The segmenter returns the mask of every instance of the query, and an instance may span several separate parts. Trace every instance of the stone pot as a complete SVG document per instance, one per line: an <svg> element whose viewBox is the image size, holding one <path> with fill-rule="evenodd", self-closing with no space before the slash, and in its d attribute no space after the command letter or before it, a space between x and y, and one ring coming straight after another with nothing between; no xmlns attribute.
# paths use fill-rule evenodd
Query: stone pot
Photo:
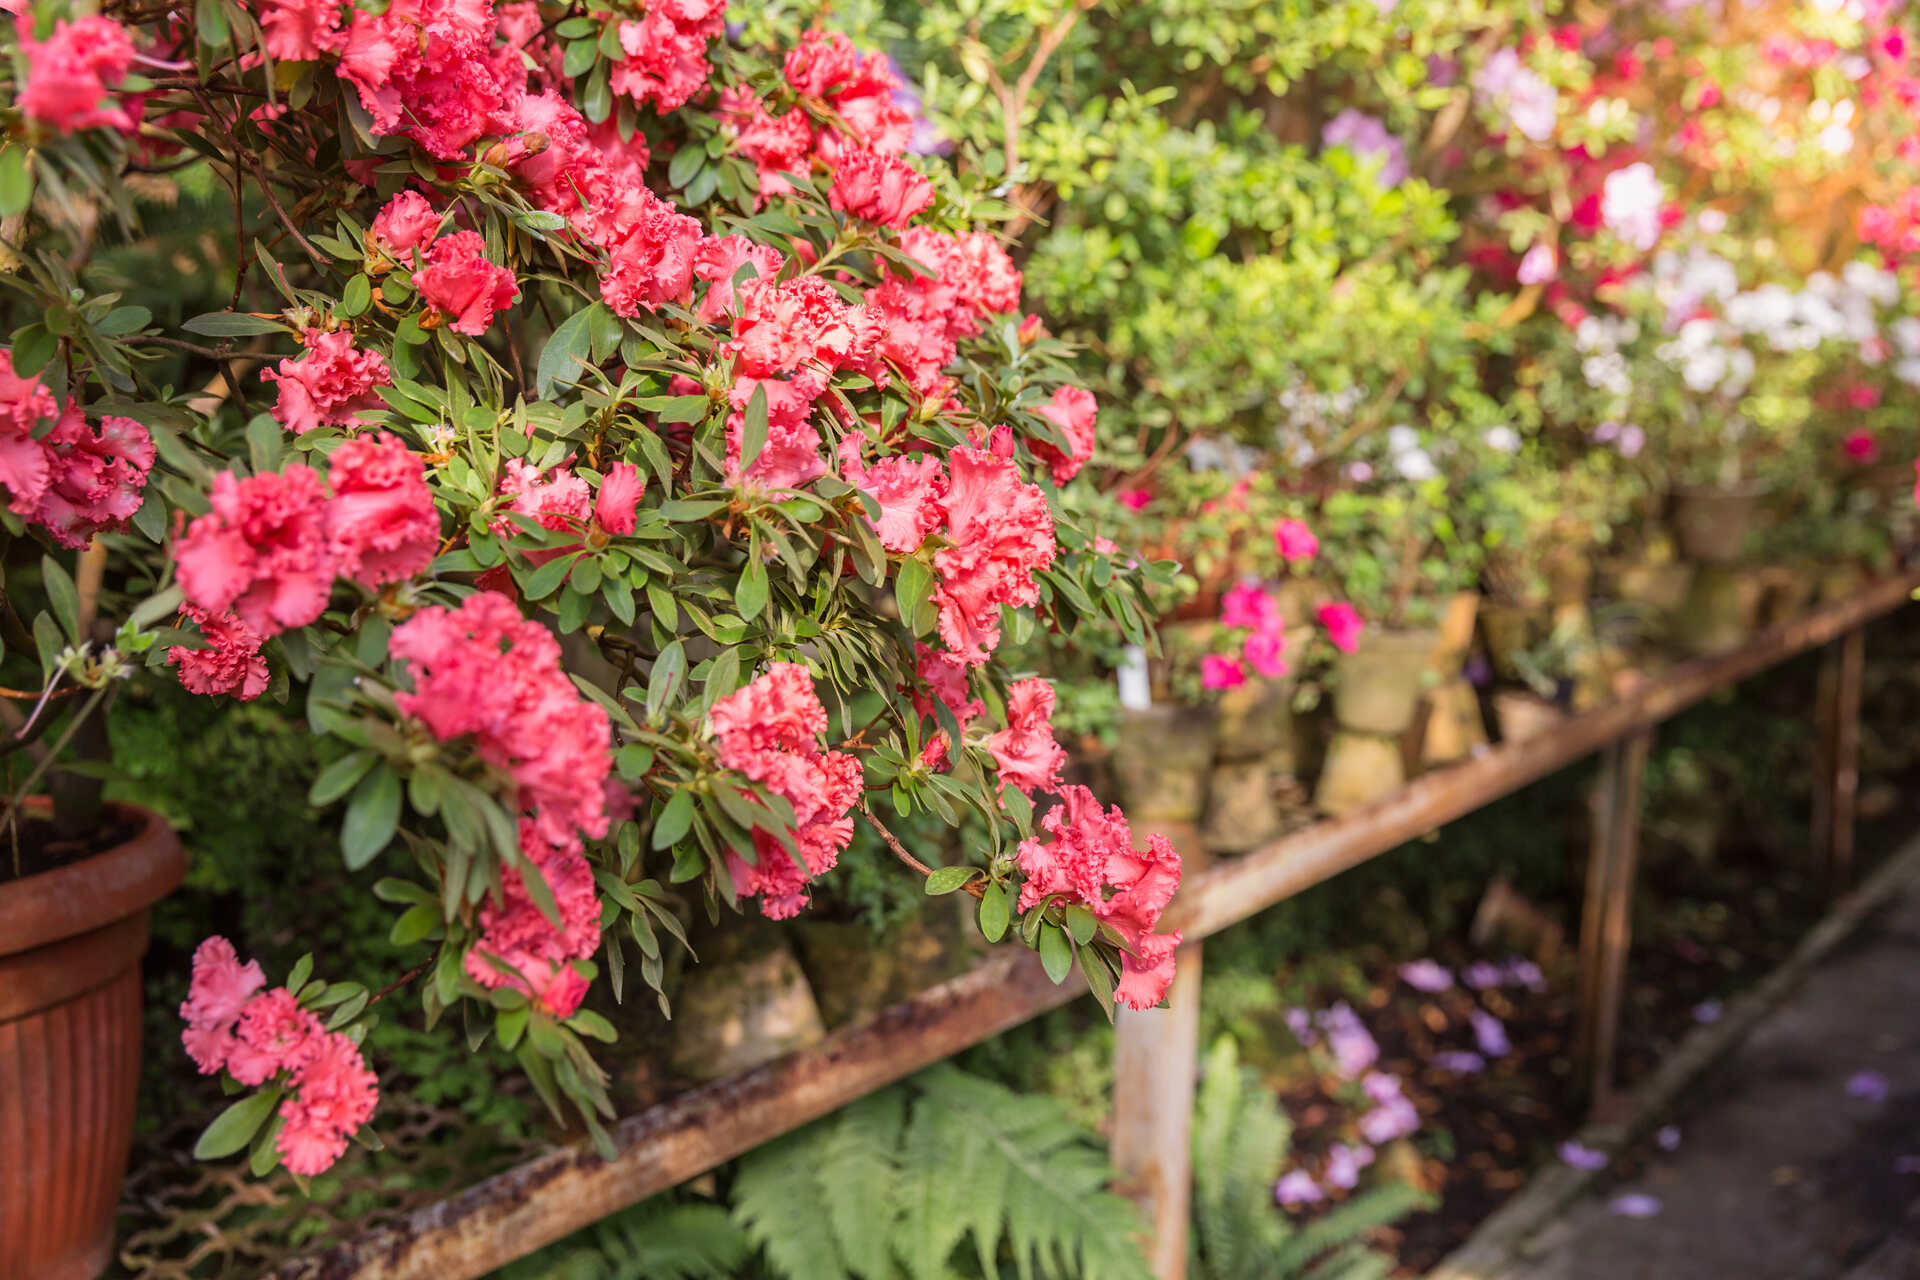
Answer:
<svg viewBox="0 0 1920 1280"><path fill-rule="evenodd" d="M1741 574L1721 566L1703 564L1698 568L1686 597L1672 619L1669 638L1681 651L1696 657L1726 651L1743 644L1752 630L1750 609L1757 605L1757 597Z"/></svg>
<svg viewBox="0 0 1920 1280"><path fill-rule="evenodd" d="M1341 728L1335 731L1329 742L1314 796L1316 807L1330 816L1341 817L1359 810L1392 796L1405 782L1405 767L1399 737Z"/></svg>
<svg viewBox="0 0 1920 1280"><path fill-rule="evenodd" d="M1283 829L1282 812L1276 796L1276 786L1282 772L1263 759L1216 763L1210 776L1206 819L1202 837L1203 846L1213 853L1238 854L1249 852L1279 837Z"/></svg>
<svg viewBox="0 0 1920 1280"><path fill-rule="evenodd" d="M90 1280L104 1270L112 1257L114 1221L132 1138L141 1051L142 1010L140 960L147 947L150 907L181 883L186 863L175 833L158 814L116 806L109 811L134 831L124 842L88 859L0 884L0 1274L44 1280Z"/></svg>
<svg viewBox="0 0 1920 1280"><path fill-rule="evenodd" d="M1685 597L1692 578L1692 565L1679 561L1643 561L1623 566L1617 575L1616 586L1621 601L1644 606L1652 612L1664 616L1679 608Z"/></svg>
<svg viewBox="0 0 1920 1280"><path fill-rule="evenodd" d="M1292 771L1297 754L1292 703L1295 682L1289 677L1273 681L1252 675L1242 686L1224 691L1219 695L1215 758L1222 761L1264 760L1278 764L1282 771Z"/></svg>
<svg viewBox="0 0 1920 1280"><path fill-rule="evenodd" d="M1422 765L1431 767L1455 762L1466 758L1488 742L1477 693L1464 677L1455 676L1434 687L1428 695L1429 710L1420 757Z"/></svg>
<svg viewBox="0 0 1920 1280"><path fill-rule="evenodd" d="M1553 604L1561 606L1586 604L1590 597L1594 574L1593 563L1587 548L1573 545L1561 545L1546 557L1545 565L1549 598Z"/></svg>
<svg viewBox="0 0 1920 1280"><path fill-rule="evenodd" d="M1767 566L1762 572L1765 595L1762 608L1762 621L1769 625L1792 620L1805 612L1811 604L1818 588L1818 581L1814 567L1806 562L1789 562Z"/></svg>
<svg viewBox="0 0 1920 1280"><path fill-rule="evenodd" d="M1729 565L1739 562L1765 493L1764 487L1753 485L1740 487L1678 488L1672 499L1672 526L1683 557L1701 565Z"/></svg>
<svg viewBox="0 0 1920 1280"><path fill-rule="evenodd" d="M1362 635L1355 652L1341 655L1335 666L1334 715L1341 728L1382 735L1398 735L1410 727L1427 684L1436 652L1440 649L1440 633L1433 629L1390 631L1371 628Z"/></svg>
<svg viewBox="0 0 1920 1280"><path fill-rule="evenodd" d="M877 937L866 924L801 917L791 925L803 970L824 1024L830 1030L861 1020L967 970L977 959L982 940L973 922L975 899L959 893L926 900L921 909Z"/></svg>
<svg viewBox="0 0 1920 1280"><path fill-rule="evenodd" d="M1503 681L1516 682L1521 679L1516 657L1543 642L1551 624L1549 606L1488 601L1480 608L1479 627L1489 664L1495 675Z"/></svg>
<svg viewBox="0 0 1920 1280"><path fill-rule="evenodd" d="M1430 666L1442 678L1458 675L1472 646L1481 599L1477 592L1460 592L1449 598L1441 613L1435 642L1430 658Z"/></svg>
<svg viewBox="0 0 1920 1280"><path fill-rule="evenodd" d="M815 997L792 951L783 946L729 962L697 965L687 973L674 1002L674 1034L669 1065L676 1076L692 1081L708 1081L731 1076L824 1039L825 1031Z"/></svg>
<svg viewBox="0 0 1920 1280"><path fill-rule="evenodd" d="M1127 814L1137 827L1151 828L1156 823L1198 823L1205 807L1207 778L1214 757L1219 718L1214 708L1162 704L1144 711L1130 712L1123 719L1111 763Z"/></svg>
<svg viewBox="0 0 1920 1280"><path fill-rule="evenodd" d="M1522 742L1551 731L1565 719L1565 713L1552 703L1530 692L1515 690L1499 690L1491 696L1497 728L1503 744Z"/></svg>

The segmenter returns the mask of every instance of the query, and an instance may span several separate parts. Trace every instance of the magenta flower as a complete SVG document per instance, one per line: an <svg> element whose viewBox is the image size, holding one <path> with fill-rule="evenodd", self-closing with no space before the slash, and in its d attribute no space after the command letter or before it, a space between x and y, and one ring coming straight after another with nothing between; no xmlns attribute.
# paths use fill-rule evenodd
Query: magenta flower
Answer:
<svg viewBox="0 0 1920 1280"><path fill-rule="evenodd" d="M1244 684L1246 679L1245 671L1239 662L1233 659L1210 654L1203 656L1201 662L1203 687L1210 690L1222 690L1236 688Z"/></svg>

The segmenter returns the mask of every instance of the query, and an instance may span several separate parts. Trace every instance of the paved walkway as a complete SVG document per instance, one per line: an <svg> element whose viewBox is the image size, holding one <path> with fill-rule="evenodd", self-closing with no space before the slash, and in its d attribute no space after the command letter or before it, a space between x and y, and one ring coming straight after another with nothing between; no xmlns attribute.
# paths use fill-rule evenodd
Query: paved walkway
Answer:
<svg viewBox="0 0 1920 1280"><path fill-rule="evenodd" d="M1638 1178L1601 1183L1530 1241L1522 1259L1497 1272L1500 1280L1920 1280L1920 882L1910 881L1898 898L1824 959L1733 1055L1699 1082L1672 1121L1681 1131L1681 1145L1671 1154L1653 1149ZM1622 1195L1657 1196L1661 1211L1650 1217L1625 1217L1613 1210Z"/></svg>

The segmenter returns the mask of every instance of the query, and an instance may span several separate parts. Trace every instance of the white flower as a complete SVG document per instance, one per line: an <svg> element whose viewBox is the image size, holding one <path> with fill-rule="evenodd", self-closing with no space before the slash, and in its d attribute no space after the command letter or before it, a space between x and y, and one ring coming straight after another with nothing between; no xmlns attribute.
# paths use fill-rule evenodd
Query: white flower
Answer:
<svg viewBox="0 0 1920 1280"><path fill-rule="evenodd" d="M1704 234L1715 235L1725 230L1728 223L1728 216L1723 210L1710 208L1701 211L1696 220L1696 225Z"/></svg>
<svg viewBox="0 0 1920 1280"><path fill-rule="evenodd" d="M1482 438L1487 447L1504 454L1516 454L1522 446L1521 436L1511 427L1503 424L1489 428L1484 434Z"/></svg>
<svg viewBox="0 0 1920 1280"><path fill-rule="evenodd" d="M1419 482L1431 479L1438 475L1438 469L1428 454L1424 450L1414 449L1395 458L1395 467L1402 477L1410 481Z"/></svg>
<svg viewBox="0 0 1920 1280"><path fill-rule="evenodd" d="M1387 445L1390 455L1400 455L1417 450L1419 446L1419 433L1408 425L1397 425L1389 429L1387 436Z"/></svg>
<svg viewBox="0 0 1920 1280"><path fill-rule="evenodd" d="M1817 136L1816 140L1821 149L1831 156L1844 156L1852 151L1855 139L1853 131L1847 125L1835 123L1823 128Z"/></svg>
<svg viewBox="0 0 1920 1280"><path fill-rule="evenodd" d="M1601 218L1606 227L1624 241L1642 252L1652 249L1661 233L1660 212L1665 192L1651 165L1645 162L1636 162L1608 174L1602 187Z"/></svg>

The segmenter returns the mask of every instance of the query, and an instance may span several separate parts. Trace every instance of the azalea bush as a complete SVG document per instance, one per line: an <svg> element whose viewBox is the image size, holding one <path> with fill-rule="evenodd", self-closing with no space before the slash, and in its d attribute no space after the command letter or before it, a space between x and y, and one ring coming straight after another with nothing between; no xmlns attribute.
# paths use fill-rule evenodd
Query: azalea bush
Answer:
<svg viewBox="0 0 1920 1280"><path fill-rule="evenodd" d="M44 769L123 680L174 680L209 699L296 699L332 754L310 798L343 807L340 855L392 909L392 938L418 957L380 990L326 979L324 955L270 976L218 936L196 950L182 1040L197 1067L242 1095L201 1138L203 1157L249 1151L253 1170L324 1171L376 1115L375 1073L359 1047L370 1022L416 994L428 1025L512 1052L556 1114L568 1106L603 1147L612 1104L588 1045L613 1029L581 1003L590 983L662 992L665 955L694 911L794 916L864 822L929 893L968 892L984 936L1035 948L1056 981L1077 967L1103 1004L1150 1009L1164 997L1180 935L1155 930L1180 877L1173 848L1061 778L1050 683L1003 660L1037 633L1151 645L1149 587L1173 575L1109 541L1111 505L1074 492L1094 448L1098 404L1068 376L1069 348L1021 310L1021 274L994 230L1009 212L977 169L923 154L923 123L888 61L837 32L761 21L731 36L719 3L659 0L622 9L468 0L401 0L377 10L289 0L208 0L189 11L34 4L13 27L0 165L10 346L0 357L0 483L8 490L9 604L26 634L7 649L64 729ZM213 310L137 303L137 262L182 200L224 205ZM884 825L920 814L977 820L988 836L963 865L931 867Z"/></svg>

